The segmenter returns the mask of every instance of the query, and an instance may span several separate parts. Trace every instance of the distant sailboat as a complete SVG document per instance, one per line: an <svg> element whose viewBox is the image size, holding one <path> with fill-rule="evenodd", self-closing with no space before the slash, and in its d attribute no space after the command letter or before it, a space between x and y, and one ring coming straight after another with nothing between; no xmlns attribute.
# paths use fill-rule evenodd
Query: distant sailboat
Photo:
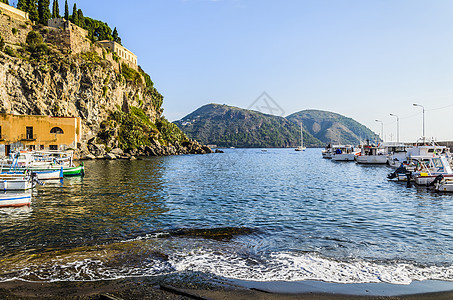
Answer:
<svg viewBox="0 0 453 300"><path fill-rule="evenodd" d="M304 147L303 139L303 135L302 122L300 126L301 128L301 145L296 148L295 151L305 151L306 147Z"/></svg>

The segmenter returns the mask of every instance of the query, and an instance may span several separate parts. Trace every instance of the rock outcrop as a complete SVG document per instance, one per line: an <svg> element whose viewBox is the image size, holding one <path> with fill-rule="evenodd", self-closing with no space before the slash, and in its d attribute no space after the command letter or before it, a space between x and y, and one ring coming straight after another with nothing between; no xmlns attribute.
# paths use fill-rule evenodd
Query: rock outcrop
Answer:
<svg viewBox="0 0 453 300"><path fill-rule="evenodd" d="M178 129L167 127L167 121L162 116L161 104L164 98L154 87L148 75L142 71L129 68L116 56L95 43L89 43L91 48L86 52L75 54L69 47L74 43L64 43L58 37L59 29L41 26L33 26L24 23L19 33L2 36L6 46L0 48L0 113L80 117L83 123L82 142L78 147L77 152L81 157L94 158L102 158L109 154L116 157L143 155L170 155L190 153L211 153L211 149L189 139ZM117 119L113 126L108 127L108 134L101 128L101 124L110 124L115 113L130 114L130 108L134 108L135 115L131 117L148 129L144 136L131 142L127 141L128 133L121 122L121 118ZM44 45L41 52L35 52L26 42L26 32L37 32L43 37ZM0 15L0 28L6 33L8 26L18 26L16 21ZM65 32L61 31L62 39ZM86 44L85 40L80 42Z"/></svg>

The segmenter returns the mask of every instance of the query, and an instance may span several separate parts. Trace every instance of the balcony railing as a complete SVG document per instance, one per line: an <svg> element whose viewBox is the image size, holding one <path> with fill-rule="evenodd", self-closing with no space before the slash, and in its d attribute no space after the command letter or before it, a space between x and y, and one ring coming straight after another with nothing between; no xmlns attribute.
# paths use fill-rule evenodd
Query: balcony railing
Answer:
<svg viewBox="0 0 453 300"><path fill-rule="evenodd" d="M33 141L37 139L37 135L35 134L31 135L33 134L22 134L21 136L21 140L24 141Z"/></svg>

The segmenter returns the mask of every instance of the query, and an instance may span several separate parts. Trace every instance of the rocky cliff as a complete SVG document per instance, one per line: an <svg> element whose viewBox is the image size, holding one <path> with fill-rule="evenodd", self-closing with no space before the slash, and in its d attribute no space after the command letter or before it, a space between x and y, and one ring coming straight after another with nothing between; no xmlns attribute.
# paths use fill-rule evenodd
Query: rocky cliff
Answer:
<svg viewBox="0 0 453 300"><path fill-rule="evenodd" d="M189 139L175 126L162 117L162 95L155 89L149 76L140 69L136 70L128 66L112 53L80 36L80 42L74 43L74 37L68 42L68 33L63 30L41 26L32 26L28 23L21 23L4 15L0 15L0 112L36 115L67 116L80 117L83 121L82 143L79 147L79 151L83 156L90 153L100 156L115 148L135 154L161 155L187 153L205 153L211 150ZM79 51L71 51L74 44L79 45ZM136 127L130 128L131 122Z"/></svg>

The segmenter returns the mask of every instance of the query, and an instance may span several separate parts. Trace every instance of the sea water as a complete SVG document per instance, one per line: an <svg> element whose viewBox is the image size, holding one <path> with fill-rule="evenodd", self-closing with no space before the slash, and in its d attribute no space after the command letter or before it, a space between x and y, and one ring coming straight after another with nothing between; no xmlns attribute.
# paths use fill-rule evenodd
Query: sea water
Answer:
<svg viewBox="0 0 453 300"><path fill-rule="evenodd" d="M436 193L427 189L389 181L385 177L392 170L385 166L358 165L353 162L335 162L321 158L321 149L308 149L302 153L291 149L226 149L224 153L218 154L154 157L136 161L85 161L86 176L82 178L65 178L63 183L49 183L35 190L31 207L0 209L0 281L15 279L34 280L88 280L111 279L132 276L155 276L168 274L201 273L222 278L256 281L285 281L318 280L339 283L372 283L379 282L408 284L416 280L440 280L453 281L453 195Z"/></svg>

